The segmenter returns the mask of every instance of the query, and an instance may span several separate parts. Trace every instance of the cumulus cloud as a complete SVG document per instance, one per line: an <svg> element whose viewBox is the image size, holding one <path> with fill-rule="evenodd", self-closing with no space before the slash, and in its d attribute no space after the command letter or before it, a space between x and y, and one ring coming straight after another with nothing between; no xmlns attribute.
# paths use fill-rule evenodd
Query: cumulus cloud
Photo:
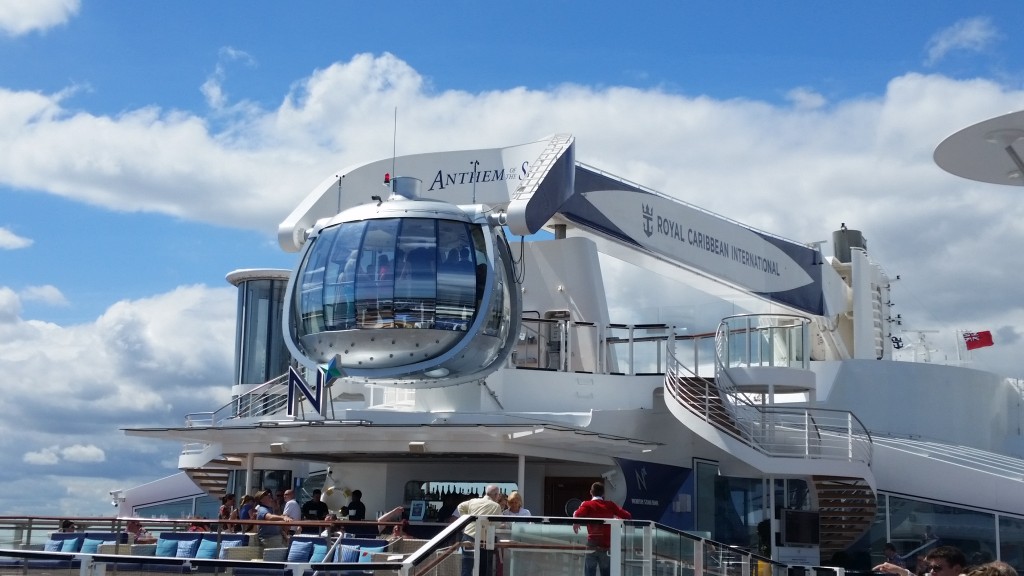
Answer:
<svg viewBox="0 0 1024 576"><path fill-rule="evenodd" d="M0 325L12 323L18 321L21 310L21 300L17 294L11 288L0 286Z"/></svg>
<svg viewBox="0 0 1024 576"><path fill-rule="evenodd" d="M5 387L5 400L19 407L0 422L0 450L9 453L19 450L25 466L60 466L60 471L52 473L55 483L70 486L80 477L93 477L99 463L119 471L118 479L96 479L89 491L122 483L125 478L154 478L176 472L155 455L166 452L168 446L124 436L119 427L140 423L148 425L180 425L185 414L217 408L230 400L236 290L187 285L153 297L116 303L92 323L64 326L17 317L0 325L0 369L8 383L21 383ZM0 482L14 482L21 476L35 477L35 473L13 464L0 471ZM0 287L0 301L14 292ZM0 497L0 506L10 510L16 508ZM80 439L68 443L69 436Z"/></svg>
<svg viewBox="0 0 1024 576"><path fill-rule="evenodd" d="M105 454L103 450L93 445L86 445L76 444L62 448L56 445L45 447L38 450L25 453L23 457L23 462L34 465L50 466L66 462L89 463L97 463L105 461Z"/></svg>
<svg viewBox="0 0 1024 576"><path fill-rule="evenodd" d="M1000 35L989 17L976 17L961 20L951 26L936 33L928 42L926 64L930 66L936 64L952 52L957 51L978 52L987 48Z"/></svg>
<svg viewBox="0 0 1024 576"><path fill-rule="evenodd" d="M105 459L105 454L102 449L93 445L86 445L77 444L61 449L61 455L64 460L71 462L103 462Z"/></svg>
<svg viewBox="0 0 1024 576"><path fill-rule="evenodd" d="M806 88L796 88L787 93L787 99L798 109L808 110L820 108L827 104L825 97L816 91Z"/></svg>
<svg viewBox="0 0 1024 576"><path fill-rule="evenodd" d="M51 446L32 452L26 453L23 457L23 461L29 464L38 465L55 465L59 463L60 458L58 453L60 449L56 446Z"/></svg>
<svg viewBox="0 0 1024 576"><path fill-rule="evenodd" d="M44 31L50 28L64 24L78 13L80 6L80 0L9 0L0 3L0 31L12 36L19 36L35 31Z"/></svg>
<svg viewBox="0 0 1024 576"><path fill-rule="evenodd" d="M12 250L26 248L33 244L33 240L28 238L21 237L12 231L6 228L0 227L0 249L5 250Z"/></svg>
<svg viewBox="0 0 1024 576"><path fill-rule="evenodd" d="M219 52L219 59L214 70L200 88L208 105L214 110L221 111L227 106L228 97L223 88L227 72L227 66L232 63L238 61L249 67L255 66L256 62L250 55L243 51L230 47L224 47Z"/></svg>
<svg viewBox="0 0 1024 576"><path fill-rule="evenodd" d="M57 287L50 285L44 285L42 286L31 286L26 288L21 291L20 296L23 301L34 301L56 306L67 306L69 303L63 293Z"/></svg>

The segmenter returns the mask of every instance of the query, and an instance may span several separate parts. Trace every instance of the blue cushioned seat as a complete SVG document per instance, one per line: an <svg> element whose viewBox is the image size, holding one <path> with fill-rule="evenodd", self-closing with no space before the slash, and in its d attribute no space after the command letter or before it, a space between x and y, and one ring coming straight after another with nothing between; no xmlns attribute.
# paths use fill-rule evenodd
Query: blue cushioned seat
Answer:
<svg viewBox="0 0 1024 576"><path fill-rule="evenodd" d="M289 562L319 563L313 559L315 554L322 549L325 554L330 547L331 543L327 538L316 536L299 535L292 537L286 556ZM383 550L389 542L382 540L358 539L345 538L339 543L329 563L337 562L354 563L359 563L360 544L365 544L372 548ZM233 569L234 576L291 576L292 572L290 568L277 565L261 567L253 566L238 567ZM361 570L321 570L308 569L303 572L303 576L314 576L314 572L320 576L362 576L368 572Z"/></svg>

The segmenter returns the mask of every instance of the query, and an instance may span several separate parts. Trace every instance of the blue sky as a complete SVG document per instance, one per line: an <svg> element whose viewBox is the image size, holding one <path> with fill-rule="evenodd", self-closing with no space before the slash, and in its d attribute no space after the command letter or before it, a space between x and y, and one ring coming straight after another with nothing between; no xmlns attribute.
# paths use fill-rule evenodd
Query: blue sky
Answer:
<svg viewBox="0 0 1024 576"><path fill-rule="evenodd" d="M223 279L233 268L294 266L296 257L277 248L276 226L315 185L342 167L399 153L517 144L560 131L576 134L578 159L742 222L801 241L823 240L842 222L865 232L873 256L902 278L893 295L909 329L930 331L935 359L952 358L955 329L994 330L997 346L974 353L974 365L1019 377L1024 315L1016 273L1024 266L1024 216L1017 191L961 180L934 167L930 154L943 137L969 124L1024 107L1024 39L1016 30L1024 15L1020 2L647 2L640 8L620 2L360 2L0 0L0 366L7 405L20 407L0 424L2 513L110 513L107 492L174 473L179 445L126 438L117 428L134 425L179 425L187 412L215 409L226 399L231 378L235 292ZM398 109L398 140L392 143L394 108Z"/></svg>

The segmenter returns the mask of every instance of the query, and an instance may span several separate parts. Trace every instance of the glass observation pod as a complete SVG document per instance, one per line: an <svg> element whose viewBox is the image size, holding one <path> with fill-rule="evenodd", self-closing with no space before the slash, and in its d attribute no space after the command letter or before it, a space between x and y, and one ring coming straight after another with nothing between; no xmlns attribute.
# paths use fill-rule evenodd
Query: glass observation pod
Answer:
<svg viewBox="0 0 1024 576"><path fill-rule="evenodd" d="M397 177L393 184L395 192L389 199L351 208L331 218L319 221L311 232L297 270L289 283L286 312L286 343L293 355L310 368L328 363L337 356L344 377L382 384L392 383L416 387L446 386L484 377L504 361L514 344L521 318L521 294L514 287L512 258L498 216L487 205L458 206L438 201L418 199L419 180Z"/></svg>

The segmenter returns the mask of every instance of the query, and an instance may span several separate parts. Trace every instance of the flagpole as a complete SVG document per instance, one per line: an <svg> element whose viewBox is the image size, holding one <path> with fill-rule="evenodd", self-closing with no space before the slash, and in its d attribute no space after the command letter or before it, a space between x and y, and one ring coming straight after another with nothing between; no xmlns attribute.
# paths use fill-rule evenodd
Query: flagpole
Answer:
<svg viewBox="0 0 1024 576"><path fill-rule="evenodd" d="M958 365L963 366L963 358L961 352L962 347L966 345L960 329L956 329L956 347L957 353Z"/></svg>

